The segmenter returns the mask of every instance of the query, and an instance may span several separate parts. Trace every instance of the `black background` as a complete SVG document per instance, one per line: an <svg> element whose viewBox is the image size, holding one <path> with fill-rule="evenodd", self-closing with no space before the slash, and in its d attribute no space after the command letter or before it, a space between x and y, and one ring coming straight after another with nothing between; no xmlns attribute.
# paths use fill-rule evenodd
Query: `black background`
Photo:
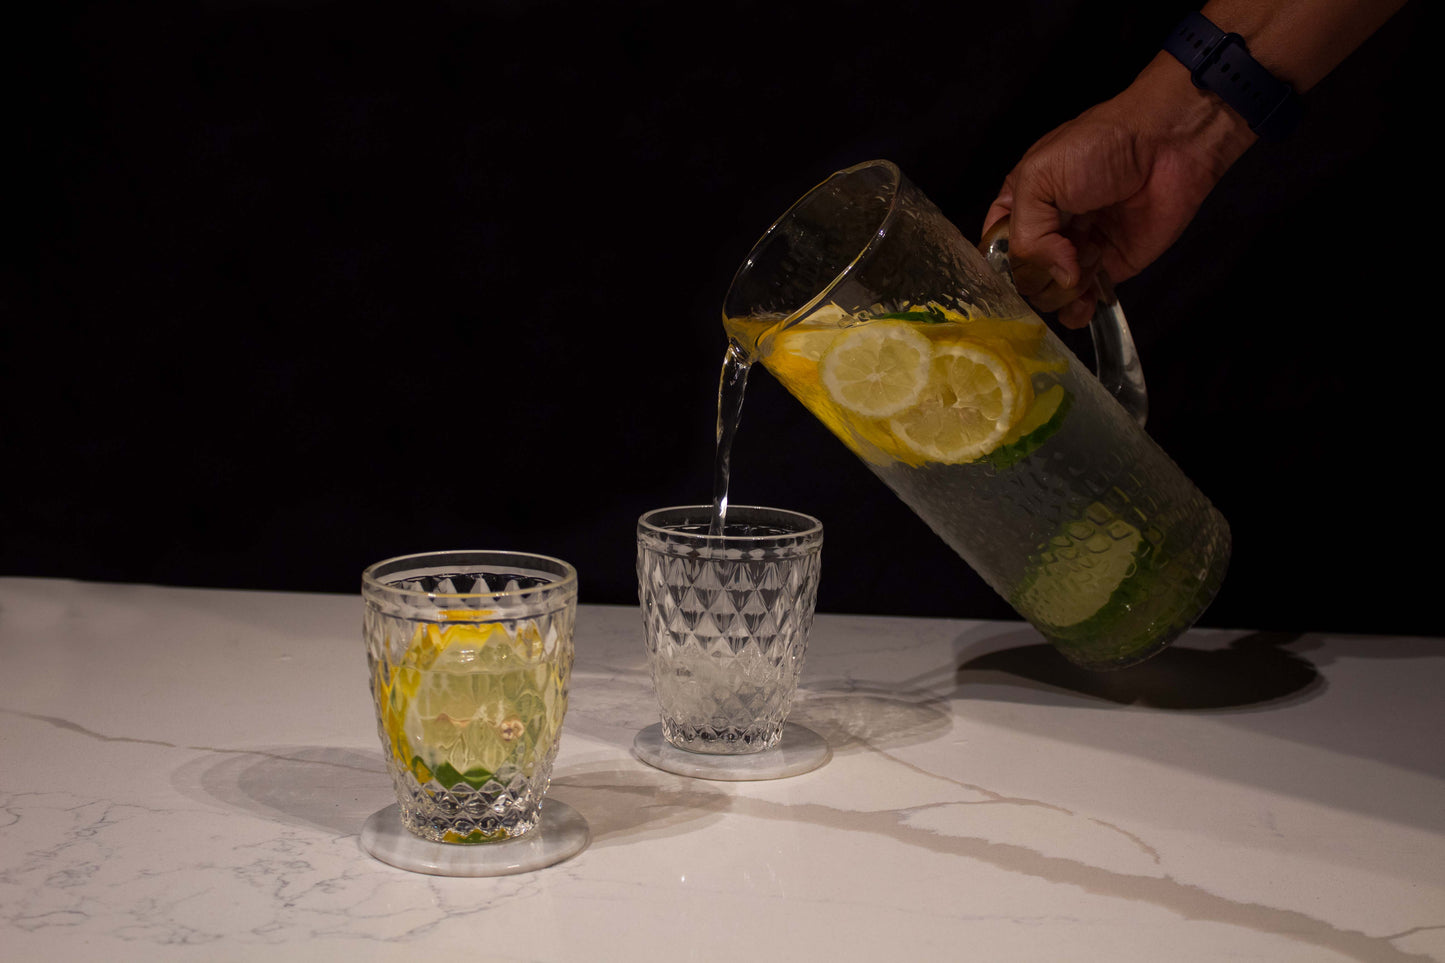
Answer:
<svg viewBox="0 0 1445 963"><path fill-rule="evenodd" d="M432 548L503 547L557 554L580 567L585 603L634 602L633 522L645 508L707 501L725 286L754 239L795 197L834 170L871 157L890 157L972 237L1005 173L1035 138L1126 84L1188 5L1163 3L802 3L381 3L235 2L58 6L4 40L9 175L0 266L0 574L352 593L367 562ZM1258 144L1226 177L1184 239L1143 276L1120 286L1152 389L1151 432L1233 522L1232 574L1204 624L1272 629L1437 633L1439 376L1438 229L1424 122L1434 111L1424 3L1407 8L1310 94L1307 121L1287 142ZM734 459L733 502L774 504L819 514L828 528L820 611L1009 618L1009 609L766 374L753 378Z"/></svg>

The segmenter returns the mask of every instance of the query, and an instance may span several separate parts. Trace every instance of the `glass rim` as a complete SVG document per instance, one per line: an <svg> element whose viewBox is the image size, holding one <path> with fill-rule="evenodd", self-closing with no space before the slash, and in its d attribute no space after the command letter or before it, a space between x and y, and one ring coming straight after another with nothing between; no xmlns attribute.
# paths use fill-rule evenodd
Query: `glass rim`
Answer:
<svg viewBox="0 0 1445 963"><path fill-rule="evenodd" d="M806 513L768 506L746 505L729 505L728 510L729 518L734 519L737 513L764 512L797 520L802 523L801 527L781 533L746 535L712 534L708 532L686 532L656 523L654 518L665 513L696 513L700 515L690 524L698 524L709 519L715 506L709 505L681 505L656 508L643 513L638 520L638 530L659 537L693 540L698 544L740 547L751 545L774 544L784 541L805 542L822 538L824 526L820 519Z"/></svg>
<svg viewBox="0 0 1445 963"><path fill-rule="evenodd" d="M883 168L889 175L887 205L869 239L845 266L809 300L789 312L778 324L778 328L786 328L796 323L825 302L826 297L843 283L887 236L889 227L897 217L898 201L904 182L902 171L894 162L880 158L862 162L834 172L796 199L758 238L733 276L724 299L723 313L725 318L731 293L738 282L751 267L758 252L794 214L819 192L839 179L866 170Z"/></svg>
<svg viewBox="0 0 1445 963"><path fill-rule="evenodd" d="M362 572L362 594L385 594L397 598L422 599L491 599L522 598L576 589L578 579L575 567L561 558L541 554L506 550L474 549L459 549L415 553L383 559L368 566ZM449 559L455 560L460 569L484 566L504 567L514 561L520 569L528 562L547 563L540 568L556 567L557 580L525 588L441 593L403 587L380 579L377 574L383 567L413 562L412 570L425 567L445 568ZM481 558L493 558L497 562L483 562ZM426 560L435 560L429 567Z"/></svg>

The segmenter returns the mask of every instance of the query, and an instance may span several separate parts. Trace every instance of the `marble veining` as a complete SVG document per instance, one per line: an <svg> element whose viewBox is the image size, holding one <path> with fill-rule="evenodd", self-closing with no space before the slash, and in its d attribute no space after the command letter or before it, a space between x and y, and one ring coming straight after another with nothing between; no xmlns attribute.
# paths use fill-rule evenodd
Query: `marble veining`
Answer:
<svg viewBox="0 0 1445 963"><path fill-rule="evenodd" d="M467 880L404 872L367 855L358 840L367 817L393 802L370 713L356 599L0 578L0 959L411 959L423 951L508 960L709 960L753 956L808 959L1445 960L1445 761L1432 736L1440 730L1445 640L1301 636L1261 643L1251 633L1196 629L1153 675L1098 684L1040 660L1036 637L1018 624L819 615L793 720L827 739L832 760L804 775L758 782L703 781L655 769L632 756L633 738L655 719L635 608L581 607L572 700L550 796L585 817L591 838L584 851L562 863L522 875ZM1173 673L1212 664L1226 659L1198 706L1170 707ZM1231 693L1225 679L1252 664L1261 675Z"/></svg>

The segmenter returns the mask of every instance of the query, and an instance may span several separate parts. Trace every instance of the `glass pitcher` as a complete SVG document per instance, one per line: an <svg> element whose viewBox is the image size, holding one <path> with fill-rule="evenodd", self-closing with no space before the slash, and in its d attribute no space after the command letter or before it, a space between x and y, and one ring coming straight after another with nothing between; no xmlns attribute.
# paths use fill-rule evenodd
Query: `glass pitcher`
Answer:
<svg viewBox="0 0 1445 963"><path fill-rule="evenodd" d="M1187 629L1207 608L1222 582L1231 549L1226 520L1142 429L1148 399L1130 334L1117 304L1102 305L1092 324L1100 377L1084 367L1016 292L1008 273L1006 236L998 236L980 253L891 162L877 160L839 171L796 202L759 240L738 271L724 301L724 323L734 351L761 363L1004 598L1073 663L1095 669L1121 668L1150 657Z"/></svg>

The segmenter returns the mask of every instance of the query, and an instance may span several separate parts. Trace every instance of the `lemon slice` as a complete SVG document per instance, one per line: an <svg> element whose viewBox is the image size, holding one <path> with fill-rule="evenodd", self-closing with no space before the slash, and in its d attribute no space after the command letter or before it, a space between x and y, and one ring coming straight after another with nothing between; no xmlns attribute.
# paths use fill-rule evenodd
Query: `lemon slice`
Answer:
<svg viewBox="0 0 1445 963"><path fill-rule="evenodd" d="M397 759L424 784L444 762L452 765L455 773L494 772L505 759L510 746L508 733L524 722L515 718L529 688L539 692L548 687L544 680L556 667L542 662L544 641L535 624L523 623L513 635L501 624L451 622L445 625L430 623L417 626L406 651L387 682L379 664L374 682L380 697L381 721ZM491 612L461 612L460 617Z"/></svg>
<svg viewBox="0 0 1445 963"><path fill-rule="evenodd" d="M819 368L822 383L834 401L851 412L871 418L885 417L908 409L916 403L929 381L930 360L933 350L931 343L904 320L871 323L847 329L822 358Z"/></svg>
<svg viewBox="0 0 1445 963"><path fill-rule="evenodd" d="M764 357L764 364L781 382L817 384L819 377L818 366L823 357L840 337L843 330L835 326L816 326L808 324L785 329L771 339Z"/></svg>
<svg viewBox="0 0 1445 963"><path fill-rule="evenodd" d="M914 405L890 419L889 428L925 460L948 464L970 462L998 448L1022 417L1028 404L1028 383L1001 354L982 344L957 341L936 346L927 384Z"/></svg>
<svg viewBox="0 0 1445 963"><path fill-rule="evenodd" d="M822 385L818 364L845 330L833 325L820 327L814 326L810 322L781 332L771 344L762 361L771 374L849 449L869 464L884 465L899 461L920 466L922 461L895 438L881 419L858 416L839 405Z"/></svg>
<svg viewBox="0 0 1445 963"><path fill-rule="evenodd" d="M1010 443L1027 437L1050 421L1068 396L1062 385L1054 384L1036 396L1018 423L1010 432L1006 442Z"/></svg>

